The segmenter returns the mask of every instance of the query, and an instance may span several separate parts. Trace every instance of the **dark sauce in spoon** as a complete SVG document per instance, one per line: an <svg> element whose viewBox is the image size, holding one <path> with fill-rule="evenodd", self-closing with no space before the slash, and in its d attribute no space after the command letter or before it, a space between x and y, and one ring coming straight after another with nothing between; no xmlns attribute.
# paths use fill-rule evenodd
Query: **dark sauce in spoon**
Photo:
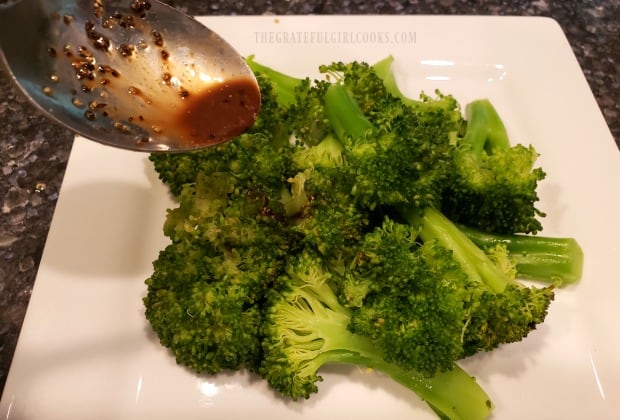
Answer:
<svg viewBox="0 0 620 420"><path fill-rule="evenodd" d="M115 10L106 11L104 0L92 0L92 15L87 17L82 26L75 26L75 17L53 13L59 32L68 31L85 34L85 43L50 45L45 52L53 59L60 59L49 80L57 84L61 73L72 78L71 103L82 110L85 119L106 130L110 127L124 135L131 135L136 142L162 146L160 150L176 149L190 150L222 143L247 131L255 123L261 104L261 96L256 80L251 76L221 77L219 72L225 68L203 67L194 63L191 55L175 54L169 50L163 32L151 26L147 16L153 5L147 0L126 0L130 5L128 13ZM55 92L49 84L42 87L44 95L52 96ZM122 41L114 41L119 32L123 37Z"/></svg>
<svg viewBox="0 0 620 420"><path fill-rule="evenodd" d="M219 143L241 134L251 127L255 121L260 107L260 94L256 82L249 78L239 78L213 84L201 92L189 94L184 98L180 111L177 115L164 130L177 134L185 145L210 145Z"/></svg>

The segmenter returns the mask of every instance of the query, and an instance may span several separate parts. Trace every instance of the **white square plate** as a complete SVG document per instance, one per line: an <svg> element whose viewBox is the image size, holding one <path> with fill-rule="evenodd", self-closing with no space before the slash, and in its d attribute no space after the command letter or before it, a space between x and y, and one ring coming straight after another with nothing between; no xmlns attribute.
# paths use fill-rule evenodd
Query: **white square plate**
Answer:
<svg viewBox="0 0 620 420"><path fill-rule="evenodd" d="M314 75L319 64L335 61L363 60L372 63L392 53L401 87L409 96L438 89L454 95L463 105L474 98L489 97L504 119L513 141L533 144L541 154L540 162L549 175L540 188L542 209L548 213L543 234L574 236L585 250L584 276L580 285L559 290L546 323L524 341L462 362L462 366L478 379L496 404L495 418L505 420L610 420L620 413L620 331L618 327L620 285L618 268L620 223L620 155L560 26L549 18L427 16L333 16L261 17L208 17L201 20L228 39L244 55L255 54L258 61L297 76ZM243 373L204 378L180 368L153 336L143 315L144 280L150 275L151 263L167 242L161 233L166 209L173 205L144 154L119 150L76 139L23 328L0 405L0 417L10 420L165 419L377 419L431 419L436 418L415 395L385 378L350 367L327 368L318 394L309 400L295 403L276 397L261 380Z"/></svg>

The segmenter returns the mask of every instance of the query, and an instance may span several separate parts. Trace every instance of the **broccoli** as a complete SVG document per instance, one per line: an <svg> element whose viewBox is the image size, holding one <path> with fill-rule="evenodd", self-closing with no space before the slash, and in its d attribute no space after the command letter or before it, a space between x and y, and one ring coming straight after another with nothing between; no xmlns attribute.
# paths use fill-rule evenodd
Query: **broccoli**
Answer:
<svg viewBox="0 0 620 420"><path fill-rule="evenodd" d="M249 189L235 189L235 174L225 173L212 174L208 177L201 173L192 184L186 184L180 194L178 207L169 211L164 226L164 232L172 242L161 252L154 264L153 273L147 281L148 290L144 300L147 318L163 345L170 348L179 363L199 372L214 373L245 368L255 372L261 359L262 310L260 304L267 289L283 268L282 258L290 249L292 242L278 214L278 206L271 206L263 192Z"/></svg>
<svg viewBox="0 0 620 420"><path fill-rule="evenodd" d="M255 56L251 55L246 58L246 62L255 75L260 75L261 77L265 77L270 81L278 103L282 107L287 108L297 101L295 90L302 81L302 80L283 73L274 69L261 64L255 60ZM261 88L261 95L262 93L262 85Z"/></svg>
<svg viewBox="0 0 620 420"><path fill-rule="evenodd" d="M345 145L345 154L350 170L350 177L356 181L352 193L368 207L412 203L419 207L439 204L451 160L453 144L463 120L458 103L453 97L438 93L436 98L424 95L418 107L405 106L402 100L388 91L373 67L366 64L353 62L348 64L337 63L321 68L336 80L326 90L325 111L336 135Z"/></svg>
<svg viewBox="0 0 620 420"><path fill-rule="evenodd" d="M282 269L284 256L295 246L293 234L286 225L286 209L282 199L282 191L287 179L295 174L291 161L293 149L282 137L281 123L275 123L287 110L278 105L270 89L273 85L269 79L259 77L264 105L256 127L227 143L199 151L175 154L154 154L150 156L155 168L178 201L178 206L168 212L163 228L165 234L172 241L159 255L153 266L153 273L146 281L148 288L144 300L147 318L162 344L170 349L179 363L196 371L214 374L222 371L244 369L256 371L261 360L262 302L266 291Z"/></svg>
<svg viewBox="0 0 620 420"><path fill-rule="evenodd" d="M554 286L539 287L533 286L528 287L515 280L516 272L509 258L507 249L499 244L494 245L492 255L488 255L480 248L456 225L437 210L429 207L420 212L408 210L400 211L407 222L419 229L419 237L425 243L435 241L450 251L469 280L463 287L467 292L463 299L468 304L468 312L463 329L463 357L494 349L502 344L520 341L545 320L551 302L555 299Z"/></svg>
<svg viewBox="0 0 620 420"><path fill-rule="evenodd" d="M462 336L469 314L468 302L477 285L470 282L451 252L436 242L420 243L415 227L386 218L381 226L368 233L356 249L353 258L344 271L340 295L344 305L351 309L350 332L370 338L376 346L382 350L386 361L418 372L428 377L450 370L456 360L463 358L463 347Z"/></svg>
<svg viewBox="0 0 620 420"><path fill-rule="evenodd" d="M380 339L379 345L385 349L404 350L393 358L401 364L429 375L446 370L454 360L485 350L490 350L504 343L519 341L544 320L550 303L554 297L553 288L527 288L516 282L513 270L506 253L497 248L495 257L491 258L435 207L438 203L432 200L422 201L405 185L411 178L411 165L390 156L396 178L389 183L391 190L403 195L404 200L382 200L381 205L394 207L417 232L412 237L432 249L426 253L425 264L419 264L419 251L409 254L405 251L412 248L405 241L371 253L379 253L380 274L371 275L380 291L375 294L369 293L361 302L360 311L364 313L363 322L353 324L353 331ZM352 95L348 94L344 85L335 84L327 89L326 104L327 114L343 141L345 149L353 149L366 140L373 127L363 114ZM348 166L359 177L382 173L350 159ZM433 171L428 170L413 176L418 185L425 183L427 176L435 180ZM337 110L331 111L330 94L337 91ZM417 141L399 137L405 147L415 148ZM364 158L378 160L374 148L364 152ZM395 238L384 229L379 234L382 239L391 240ZM442 188L431 182L434 188L429 188L429 195ZM383 242L366 234L365 239L372 238L370 243ZM374 191L375 184L365 186L368 192ZM504 327L509 316L511 328ZM390 225L389 233L399 232ZM365 285L364 289L372 289L373 285ZM377 197L383 198L387 196L384 192ZM397 239L408 235L396 234ZM412 155L402 150L401 155ZM438 247L448 251L448 256Z"/></svg>
<svg viewBox="0 0 620 420"><path fill-rule="evenodd" d="M147 281L148 292L144 299L147 320L163 345L169 348L176 358L177 363L200 373L216 374L220 372L245 368L256 372L262 359L262 314L256 302L264 292L263 277L268 271L278 268L270 255L252 255L256 249L236 249L224 254L207 246L200 246L187 242L167 246L160 254L154 265L154 272ZM260 273L252 262L264 258ZM243 268L252 263L251 271Z"/></svg>
<svg viewBox="0 0 620 420"><path fill-rule="evenodd" d="M351 185L349 194L365 207L371 209L375 207L412 204L420 207L439 204L441 196L438 192L442 190L450 154L449 131L420 136L416 132L403 128L391 130L380 129L367 118L353 97L343 84L334 83L325 92L325 110L330 123L334 129L335 135L342 143L344 148L343 154L346 164L342 170ZM413 121L419 121L413 113L401 113L400 117L394 120L391 125L404 127Z"/></svg>
<svg viewBox="0 0 620 420"><path fill-rule="evenodd" d="M574 238L566 237L552 237L537 235L497 234L486 232L460 224L459 229L479 247L486 250L493 249L499 246L504 246L515 267L517 277L551 284L560 287L576 283L581 278L583 266L583 251L578 243Z"/></svg>
<svg viewBox="0 0 620 420"><path fill-rule="evenodd" d="M441 130L447 133L452 143L456 143L458 137L463 135L467 123L463 117L460 105L456 99L451 95L446 95L436 89L434 98L428 94L421 92L417 100L406 97L399 88L392 69L392 65L394 60L393 56L388 56L371 66L373 71L383 84L386 91L392 96L397 98L396 106L407 109L411 109L418 115L420 120L427 122L427 126L432 130ZM424 124L417 124L415 120L413 124L408 127L415 130L421 125L423 128Z"/></svg>
<svg viewBox="0 0 620 420"><path fill-rule="evenodd" d="M544 179L546 175L542 169L534 167L538 154L533 146L526 146L519 144L511 146L503 123L490 101L483 99L470 102L465 108L468 121L465 134L459 141L454 156L454 174L451 178L453 182L446 189L441 207L443 212L454 221L484 230L499 233L536 233L542 229L542 225L538 217L544 217L545 213L536 208L538 182Z"/></svg>
<svg viewBox="0 0 620 420"><path fill-rule="evenodd" d="M327 166L332 169L331 180L340 180L343 172L346 179L355 179L350 193L366 208L397 205L408 210L408 223L420 231L413 233L408 227L403 230L388 220L382 229L364 234L360 239L363 244L379 246L371 250L350 245L354 250L356 271L351 273L346 267L339 269L346 274L341 287L345 302L358 306L351 308L349 332L370 338L375 346L383 351L384 360L429 377L451 369L455 360L507 343L521 340L545 318L550 303L554 297L553 288L527 288L513 280L514 271L505 254L497 247L495 257L488 256L434 208L440 202L433 200L442 190L443 177L433 178L429 169L413 174L416 163L427 157L418 155L417 139L379 130L364 114L351 91L351 85L338 79L324 91L323 100L326 114L335 136L343 143L341 148L335 147L333 138L328 137L330 148L344 163L328 154ZM454 125L439 134L444 142L441 156L449 155ZM428 189L427 200L421 200L419 186L430 180L434 181ZM361 254L377 261L360 271ZM413 114L399 114L403 125L415 120ZM359 188L377 199L370 201L357 192ZM434 169L445 175L449 166L435 165ZM378 168L378 162L391 163L390 167ZM415 190L409 190L408 180L413 180ZM359 179L373 179L362 186ZM410 217L417 213L425 215L418 219ZM368 72L368 67L360 66L355 68ZM312 155L312 147L304 155ZM326 156L320 147L320 157ZM325 165L322 158L318 165ZM425 244L419 247L419 239Z"/></svg>
<svg viewBox="0 0 620 420"><path fill-rule="evenodd" d="M253 128L229 142L199 151L176 154L153 154L150 158L162 181L166 183L179 204L168 212L163 229L170 242L154 262L144 302L147 318L158 337L182 365L207 374L246 369L261 376L280 394L302 400L317 392L321 366L333 363L355 364L383 372L420 396L442 419L485 419L493 407L486 394L456 363L462 359L524 338L544 320L557 286L579 280L583 256L577 242L569 238L546 238L514 233L534 233L541 229L535 204L537 183L545 177L542 169L532 169L536 155L534 148L510 147L502 122L486 99L468 104L465 119L455 98L437 91L434 97L423 94L415 101L402 95L391 72L392 56L372 66L361 62L327 64L319 67L324 79L294 78L247 58L261 86L261 111ZM516 278L538 279L550 284L527 287Z"/></svg>
<svg viewBox="0 0 620 420"><path fill-rule="evenodd" d="M542 168L534 168L538 154L532 145L526 146L519 144L511 146L504 124L494 107L488 99L480 99L468 103L465 108L465 120L455 120L458 126L451 137L456 147L452 154L453 162L453 173L445 178L449 181L445 186L440 209L453 221L487 231L499 233L536 233L542 229L542 224L538 218L546 215L535 206L538 200L537 185L547 176ZM391 68L394 58L389 56L372 67L384 83L388 92L401 99L404 104L415 109L422 109L425 113L431 111L423 94L420 101L409 99L400 90ZM432 105L443 106L444 101L431 101Z"/></svg>
<svg viewBox="0 0 620 420"><path fill-rule="evenodd" d="M487 395L474 380L457 366L443 373L429 377L386 361L382 351L373 345L372 340L348 330L352 312L340 303L330 284L332 273L324 268L322 258L306 249L288 260L284 275L280 277L275 288L269 292L265 326L264 359L260 369L262 375L275 390L294 399L307 398L318 389L315 383L322 380L318 370L329 363L352 364L368 367L386 374L404 386L414 391L436 411L446 418L455 419L484 419L489 415L492 405Z"/></svg>

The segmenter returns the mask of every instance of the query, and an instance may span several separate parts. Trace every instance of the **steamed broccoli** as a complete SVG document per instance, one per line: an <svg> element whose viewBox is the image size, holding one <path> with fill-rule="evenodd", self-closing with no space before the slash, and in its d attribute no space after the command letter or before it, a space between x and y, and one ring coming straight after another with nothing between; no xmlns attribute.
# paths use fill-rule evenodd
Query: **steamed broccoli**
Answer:
<svg viewBox="0 0 620 420"><path fill-rule="evenodd" d="M144 300L147 318L163 345L170 348L179 363L199 372L216 373L225 370L248 369L255 372L261 359L262 301L266 290L283 269L283 256L290 252L295 243L286 224L286 209L281 199L283 187L294 171L291 167L292 146L282 139L280 116L286 115L286 109L279 106L271 90L272 82L259 76L263 105L257 126L228 143L199 151L175 154L153 154L151 159L162 180L167 183L178 201L178 206L168 211L163 232L172 241L154 262L153 273L147 280L148 290Z"/></svg>
<svg viewBox="0 0 620 420"><path fill-rule="evenodd" d="M251 55L246 58L246 62L253 72L257 77L269 79L270 91L274 93L277 103L284 108L287 108L298 100L294 92L303 79L296 78L292 76L285 74L270 67L263 65L255 60L255 56ZM261 95L263 95L262 86L261 87Z"/></svg>
<svg viewBox="0 0 620 420"><path fill-rule="evenodd" d="M365 66L356 66L351 69L358 70L350 75L351 70L344 72L342 82L337 81L328 87L325 96L325 110L336 136L343 144L349 179L353 180L351 194L364 205L371 208L386 205L413 204L417 206L438 205L450 162L452 149L451 140L458 128L458 106L454 101L451 108L433 107L434 112L418 112L412 108L404 106L384 89L376 92L374 96L368 91L346 83L351 78L365 80L359 73L373 73L372 68ZM357 101L370 102L373 98L386 105L367 112ZM436 99L426 98L429 104L445 101L445 96Z"/></svg>
<svg viewBox="0 0 620 420"><path fill-rule="evenodd" d="M431 179L428 197L441 191L441 183L436 182L433 169L416 174L412 164L401 161L395 156L389 156L396 179L388 183L391 191L402 195L402 201L386 200L387 194L377 194L381 206L394 206L414 229L414 234L404 235L392 224L378 232L381 241L368 232L363 239L380 246L371 253L379 254L375 268L380 267L379 274L370 275L373 281L364 280L365 288L380 290L361 300L360 310L364 315L363 323L354 323L352 331L377 338L379 347L392 350L400 364L430 375L446 370L455 360L485 350L490 350L502 344L521 340L545 318L549 304L554 297L553 288L526 288L515 282L514 272L506 254L495 260L489 257L436 208L438 201L418 199L419 185L429 182L427 177ZM337 112L330 112L330 97L326 95L326 106L330 120L338 129L346 150L355 149L361 142L365 142L373 127L353 98L341 85L334 84L327 90L337 92ZM371 176L379 178L380 171L351 159L347 165L358 177ZM417 149L417 139L400 136L403 148L397 148L401 155L412 156L408 149ZM377 161L382 159L373 149L364 153L364 159ZM422 241L424 246L414 253L407 241ZM365 187L371 193L376 188L388 188L378 182ZM412 178L417 181L413 191L408 184ZM510 317L510 329L504 326ZM393 240L398 240L396 246L389 243ZM420 257L427 263L419 264Z"/></svg>
<svg viewBox="0 0 620 420"><path fill-rule="evenodd" d="M282 225L277 204L272 206L267 195L256 186L256 190L235 187L235 176L229 173L218 173L207 176L200 172L193 184L186 184L180 194L178 207L168 212L163 231L172 240L154 263L153 275L147 280L148 292L144 301L147 309L146 317L164 345L170 348L179 363L199 372L217 373L223 370L235 370L244 368L255 372L261 360L262 302L264 294L283 267L282 259L291 248L288 230Z"/></svg>
<svg viewBox="0 0 620 420"><path fill-rule="evenodd" d="M215 374L224 371L244 369L256 371L262 360L262 314L256 301L261 299L267 284L265 276L278 269L275 257L267 255L253 255L257 248L235 249L225 254L205 246L185 242L170 245L163 250L154 264L154 272L147 282L149 290L144 300L147 319L163 345L171 350L178 363L200 373ZM254 263L262 260L260 272ZM243 269L251 264L252 270Z"/></svg>
<svg viewBox="0 0 620 420"><path fill-rule="evenodd" d="M542 225L538 218L546 215L535 206L538 200L537 184L547 176L541 168L536 168L535 164L538 154L533 146L516 145L511 146L503 123L492 104L487 99L470 102L466 107L468 123L464 136L460 138L454 155L454 167L455 173L444 195L442 211L454 221L484 230L499 233L536 233L542 229Z"/></svg>
<svg viewBox="0 0 620 420"><path fill-rule="evenodd" d="M566 237L552 237L537 235L505 234L496 234L465 226L460 224L459 229L478 246L485 250L493 249L499 246L505 247L509 258L515 266L516 275L520 278L553 284L559 287L578 282L581 277L583 266L583 252L579 244L574 238Z"/></svg>
<svg viewBox="0 0 620 420"><path fill-rule="evenodd" d="M275 288L269 292L265 323L264 358L260 371L263 376L274 389L294 399L307 398L318 390L316 383L322 380L319 371L324 365L336 363L354 364L371 368L386 374L396 381L415 392L436 411L446 418L455 419L484 419L489 415L492 405L487 395L470 376L456 366L443 373L430 377L388 361L385 355L386 350L377 348L372 341L365 336L353 333L349 329L351 311L341 304L330 285L332 274L324 268L322 257L306 250L288 260L284 276L280 277Z"/></svg>
<svg viewBox="0 0 620 420"><path fill-rule="evenodd" d="M262 376L275 390L296 400L317 392L321 366L332 363L350 363L381 371L419 395L442 419L485 419L493 406L484 390L455 363L461 359L523 338L544 320L560 278L568 282L580 277L581 255L576 242L561 238L532 238L512 233L540 231L535 189L545 173L533 168L534 150L509 146L501 121L488 101L476 101L467 106L465 119L455 98L438 92L412 100L400 93L391 70L391 56L373 66L359 62L320 65L324 79L295 78L248 59L261 87L261 110L254 128L227 143L197 152L151 155L154 166L179 203L168 212L163 231L171 241L154 263L145 298L146 316L163 345L168 346L179 363L199 372L213 374L227 370L246 369ZM553 285L526 287L517 281L517 276L553 281ZM480 208L480 219L474 219L473 208ZM455 214L458 205L464 213Z"/></svg>
<svg viewBox="0 0 620 420"><path fill-rule="evenodd" d="M470 283L450 251L435 242L420 243L416 229L411 226L386 218L381 226L368 233L356 248L353 260L344 268L340 295L344 305L351 310L350 332L370 338L377 347L382 350L386 361L414 370L427 377L452 369L455 361L463 358L462 334L465 329L469 311L468 305L473 290L479 286Z"/></svg>
<svg viewBox="0 0 620 420"><path fill-rule="evenodd" d="M528 287L516 281L516 271L508 256L508 251L499 244L492 248L492 254L488 255L465 235L458 227L436 209L426 208L422 212L402 211L403 216L411 225L419 227L419 237L424 243L435 242L449 250L468 280L462 288L468 291L463 298L463 302L467 302L468 312L464 322L462 342L464 352L461 356L469 356L479 352L492 350L502 344L520 341L544 321L551 303L555 296L553 286L542 287L532 286Z"/></svg>
<svg viewBox="0 0 620 420"><path fill-rule="evenodd" d="M519 144L511 146L504 124L494 107L488 99L480 99L468 103L465 108L465 119L461 121L453 140L456 147L451 155L453 159L453 173L447 176L447 181L443 194L441 209L451 220L487 231L499 233L536 233L543 228L539 218L546 214L535 206L539 198L537 192L538 183L544 179L546 175L543 169L535 166L538 154L532 145L526 146ZM416 109L422 109L424 113L431 112L426 101L407 98L400 90L391 68L394 58L390 56L372 66L391 94L401 99L404 105ZM442 105L441 101L433 103Z"/></svg>
<svg viewBox="0 0 620 420"><path fill-rule="evenodd" d="M397 99L397 106L402 107L403 105L408 109L413 109L416 114L428 121L428 126L438 128L448 133L452 142L455 142L458 137L463 135L467 122L463 117L460 105L452 95L445 95L440 90L435 90L435 98L431 97L428 93L421 92L418 99L413 99L405 96L399 87L392 69L394 58L390 55L371 66L373 71L383 84L385 89L389 94ZM355 100L359 100L358 96ZM415 128L414 124L411 128Z"/></svg>

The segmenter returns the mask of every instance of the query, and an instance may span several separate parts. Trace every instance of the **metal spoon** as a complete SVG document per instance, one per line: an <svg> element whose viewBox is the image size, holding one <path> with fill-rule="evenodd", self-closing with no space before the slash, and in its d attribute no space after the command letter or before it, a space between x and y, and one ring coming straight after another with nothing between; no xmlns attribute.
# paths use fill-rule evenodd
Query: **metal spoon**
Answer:
<svg viewBox="0 0 620 420"><path fill-rule="evenodd" d="M260 106L260 95L256 79L241 56L222 38L192 18L155 0L0 0L0 59L21 91L45 114L84 137L112 146L147 152L192 150L224 142L248 129L254 122Z"/></svg>

